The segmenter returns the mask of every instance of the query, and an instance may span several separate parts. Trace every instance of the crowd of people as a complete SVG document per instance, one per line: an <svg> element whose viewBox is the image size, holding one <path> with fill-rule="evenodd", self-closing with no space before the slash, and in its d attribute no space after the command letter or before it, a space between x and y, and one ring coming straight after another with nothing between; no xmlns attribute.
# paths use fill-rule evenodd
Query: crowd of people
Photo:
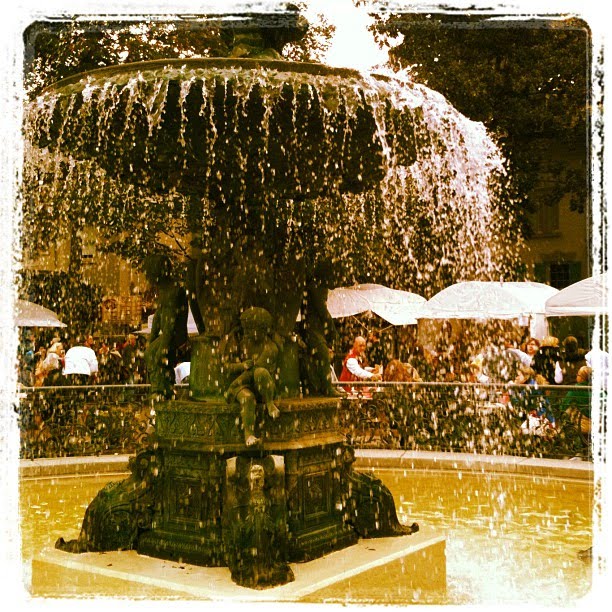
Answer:
<svg viewBox="0 0 612 612"><path fill-rule="evenodd" d="M540 387L565 385L583 387L566 392L561 410L571 410L578 417L582 415L581 428L590 428L590 388L594 371L598 371L604 390L608 366L606 353L581 348L576 337L567 335L561 343L557 337L548 336L540 340L528 336L520 342L513 342L509 334L500 334L498 341L487 341L480 347L474 337L460 336L451 340L448 328L444 329L433 347L426 348L414 341L410 347L405 345L398 351L397 346L386 354L378 333L355 337L352 345L342 360L338 381L343 383L344 392L367 394L369 389L362 386L356 387L350 384L357 381L418 382L506 383L513 388L512 397L514 403L529 407L524 425L525 432L545 434L536 428L555 428L555 421L547 395ZM398 352L402 353L402 359L395 357Z"/></svg>
<svg viewBox="0 0 612 612"><path fill-rule="evenodd" d="M146 383L147 379L144 352L146 345L146 338L131 333L118 340L107 338L95 338L90 334L84 334L71 339L67 336L56 335L47 340L42 337L38 338L29 330L22 339L20 347L19 382L26 387L89 385L96 384L133 384Z"/></svg>
<svg viewBox="0 0 612 612"><path fill-rule="evenodd" d="M338 377L342 381L368 379L401 382L457 382L502 383L517 382L518 375L527 368L530 379L537 377L540 385L576 385L578 371L585 366L599 370L604 381L607 373L607 355L601 351L597 353L580 347L576 336L567 336L561 343L557 337L548 336L540 340L528 336L519 342L513 341L508 335L484 341L460 335L451 340L443 330L442 337L431 347L425 347L414 340L409 347L405 344L397 349L387 349L377 333L356 337L340 368L342 374ZM394 355L401 353L401 358Z"/></svg>

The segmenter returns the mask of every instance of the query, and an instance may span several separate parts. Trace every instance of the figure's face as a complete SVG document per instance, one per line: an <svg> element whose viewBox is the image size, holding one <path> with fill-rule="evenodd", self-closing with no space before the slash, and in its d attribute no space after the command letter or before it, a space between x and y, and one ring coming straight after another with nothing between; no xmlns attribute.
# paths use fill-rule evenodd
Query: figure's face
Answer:
<svg viewBox="0 0 612 612"><path fill-rule="evenodd" d="M249 474L249 479L251 483L252 488L257 489L263 488L265 475L263 465L255 464L251 466Z"/></svg>
<svg viewBox="0 0 612 612"><path fill-rule="evenodd" d="M360 355L365 351L366 347L366 343L365 339L361 338L360 338L355 341L354 347L354 351L358 354Z"/></svg>
<svg viewBox="0 0 612 612"><path fill-rule="evenodd" d="M529 355L533 355L538 352L539 348L538 344L532 340L527 343L526 347L526 351Z"/></svg>

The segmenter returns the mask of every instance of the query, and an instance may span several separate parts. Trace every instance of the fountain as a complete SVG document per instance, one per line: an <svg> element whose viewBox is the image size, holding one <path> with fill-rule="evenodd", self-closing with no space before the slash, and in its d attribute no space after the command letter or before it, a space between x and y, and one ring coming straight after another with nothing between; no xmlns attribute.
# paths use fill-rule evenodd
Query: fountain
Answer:
<svg viewBox="0 0 612 612"><path fill-rule="evenodd" d="M59 204L53 215L68 217L71 201L80 203L83 224L92 224L121 251L139 255L150 281L158 286L159 300L147 355L157 426L151 445L131 459L129 479L104 487L88 507L78 540L58 540L56 548L73 552L135 549L141 554L209 566L229 566L234 581L254 589L291 582L290 561L306 561L354 544L359 538L411 534L419 527L399 524L391 494L379 479L352 470L353 451L339 433L326 342L332 330L325 303L328 288L341 283L356 269L380 273L382 262L415 262L410 240L421 230L409 220L417 208L435 235L452 231L465 248L446 260L465 273L494 274L499 271L495 247L481 249L499 223L489 188L504 168L483 129L469 132L458 112L435 116L441 98L425 89L389 77L279 59L282 45L303 33L305 25L299 20L270 37L258 30L235 30L235 47L227 58L153 61L99 69L60 81L41 94L28 108L28 156L24 173L26 202L42 211L50 201ZM188 399L174 398L171 364L176 351L185 338L188 306L200 331L193 341ZM177 238L184 261L159 236L163 233ZM478 147L477 161L469 148Z"/></svg>

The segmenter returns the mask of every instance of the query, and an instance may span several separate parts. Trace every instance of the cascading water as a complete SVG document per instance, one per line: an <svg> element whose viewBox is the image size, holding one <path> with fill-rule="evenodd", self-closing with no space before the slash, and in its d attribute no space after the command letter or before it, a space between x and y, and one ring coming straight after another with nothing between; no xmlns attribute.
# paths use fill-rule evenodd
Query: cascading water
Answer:
<svg viewBox="0 0 612 612"><path fill-rule="evenodd" d="M442 250L455 278L498 278L504 275L503 226L512 227L512 219L500 214L497 192L505 179L504 161L483 125L467 120L435 92L396 75L368 75L305 64L194 60L106 69L54 86L30 105L26 132L30 143L25 170L28 203L40 212L52 201L55 218L66 210L66 192L92 204L84 218L91 223L104 211L103 235L112 236L121 224L133 225L132 239L143 242L156 221L150 210L161 197L170 209L160 224L189 222L191 195L201 198L200 222L209 217L214 224L221 200L245 217L253 216L251 209L283 219L284 214L287 227L307 221L298 217L309 209L312 235L319 246L345 240L358 228L364 230L372 248L366 250L365 259L379 261L376 252L385 252L385 260L417 270L417 277L436 285L431 262L421 260L415 246L424 219L433 234L453 243ZM297 236L289 234L284 250L295 248ZM342 246L342 257L351 261L350 244ZM123 201L122 210L112 208L112 200ZM401 281L388 269L388 281ZM312 199L312 207L294 203ZM141 222L148 213L149 228ZM331 207L321 199L335 200Z"/></svg>

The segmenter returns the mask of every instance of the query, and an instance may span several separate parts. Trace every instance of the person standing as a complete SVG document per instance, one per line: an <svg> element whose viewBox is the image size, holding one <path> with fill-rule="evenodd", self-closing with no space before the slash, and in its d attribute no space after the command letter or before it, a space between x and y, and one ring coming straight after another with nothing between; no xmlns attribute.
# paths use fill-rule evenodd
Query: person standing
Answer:
<svg viewBox="0 0 612 612"><path fill-rule="evenodd" d="M83 345L76 345L69 348L65 355L63 372L67 385L85 385L92 384L96 381L98 370L98 362L94 348L95 343L92 336L88 335Z"/></svg>
<svg viewBox="0 0 612 612"><path fill-rule="evenodd" d="M128 334L124 343L119 352L120 352L122 359L122 365L124 382L128 384L135 384L135 374L137 366L137 359L138 351L136 334Z"/></svg>
<svg viewBox="0 0 612 612"><path fill-rule="evenodd" d="M374 368L364 366L364 355L367 344L365 337L357 336L354 341L351 349L344 358L343 363L342 371L339 378L339 382L354 382L360 380L369 380L376 381L381 380L382 374L377 366ZM343 387L349 393L355 393L354 389L349 385Z"/></svg>

